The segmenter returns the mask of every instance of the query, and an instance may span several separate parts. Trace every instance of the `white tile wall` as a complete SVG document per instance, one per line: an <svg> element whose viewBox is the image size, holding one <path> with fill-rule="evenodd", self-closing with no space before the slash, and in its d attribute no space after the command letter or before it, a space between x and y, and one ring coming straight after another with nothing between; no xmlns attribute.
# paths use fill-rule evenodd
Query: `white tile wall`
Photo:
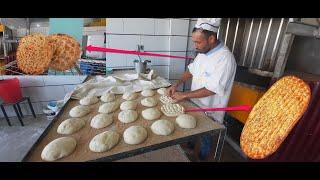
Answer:
<svg viewBox="0 0 320 180"><path fill-rule="evenodd" d="M62 86L45 86L43 87L30 87L22 88L22 91L24 96L28 96L30 97L32 102L47 101L56 100L60 100L64 98L65 94L64 87Z"/></svg>
<svg viewBox="0 0 320 180"><path fill-rule="evenodd" d="M1 79L10 79L22 77L23 76L16 75L18 76L11 75L13 76L9 75L0 76L3 78Z"/></svg>
<svg viewBox="0 0 320 180"><path fill-rule="evenodd" d="M188 51L193 51L194 49L195 51L194 44L191 37L189 37L188 40Z"/></svg>
<svg viewBox="0 0 320 180"><path fill-rule="evenodd" d="M39 86L44 86L44 81L42 76L21 76L20 78L19 76L20 86L23 87Z"/></svg>
<svg viewBox="0 0 320 180"><path fill-rule="evenodd" d="M72 91L77 85L63 85L64 90L65 94L66 94Z"/></svg>
<svg viewBox="0 0 320 180"><path fill-rule="evenodd" d="M170 39L170 50L173 51L186 51L187 47L187 42L188 38L183 36L171 36Z"/></svg>
<svg viewBox="0 0 320 180"><path fill-rule="evenodd" d="M118 54L112 53L108 53L106 56L106 67L113 67L126 66L127 61L126 60L126 55L124 54Z"/></svg>
<svg viewBox="0 0 320 180"><path fill-rule="evenodd" d="M162 57L150 56L145 56L144 60L145 59L147 59L151 60L151 65L168 65L166 66L170 65L170 58L166 57ZM154 52L150 51L150 53L162 54L166 55L170 55L170 53L168 52Z"/></svg>
<svg viewBox="0 0 320 180"><path fill-rule="evenodd" d="M155 35L170 35L171 31L170 33L170 20L168 19L155 19Z"/></svg>
<svg viewBox="0 0 320 180"><path fill-rule="evenodd" d="M192 31L195 26L195 25L197 21L191 21L189 27L189 36L192 36Z"/></svg>
<svg viewBox="0 0 320 180"><path fill-rule="evenodd" d="M80 80L78 76L43 76L43 78L45 86L53 85L70 84L79 84L80 82Z"/></svg>
<svg viewBox="0 0 320 180"><path fill-rule="evenodd" d="M170 58L170 72L169 70L170 75L169 78L172 79L179 79L183 73L184 73L185 69L186 60L184 59ZM174 56L185 56L185 52L171 52L170 54Z"/></svg>
<svg viewBox="0 0 320 180"><path fill-rule="evenodd" d="M114 33L118 34L118 33L120 34L124 33L124 25L123 18L107 18L106 21L106 32L109 33Z"/></svg>
<svg viewBox="0 0 320 180"><path fill-rule="evenodd" d="M127 34L143 34L154 35L155 33L155 19L149 18L124 18L124 33Z"/></svg>
<svg viewBox="0 0 320 180"><path fill-rule="evenodd" d="M154 69L155 73L160 76L166 79L169 79L169 71L168 66L151 66L152 69Z"/></svg>
<svg viewBox="0 0 320 180"><path fill-rule="evenodd" d="M181 19L172 19L170 20L171 28L171 35L179 35L188 36L189 22L189 20Z"/></svg>
<svg viewBox="0 0 320 180"><path fill-rule="evenodd" d="M169 41L170 40L169 36L141 36L141 44L144 45L144 50L147 51L168 51L170 50Z"/></svg>
<svg viewBox="0 0 320 180"><path fill-rule="evenodd" d="M139 60L139 59L138 55L133 55L127 54L126 57L126 66L128 66L133 67L134 65L133 61L136 59ZM142 61L148 59L147 57L149 56L140 56Z"/></svg>
<svg viewBox="0 0 320 180"><path fill-rule="evenodd" d="M109 48L121 49L128 50L137 50L137 45L141 44L140 37L141 36L133 35L108 35L108 42Z"/></svg>

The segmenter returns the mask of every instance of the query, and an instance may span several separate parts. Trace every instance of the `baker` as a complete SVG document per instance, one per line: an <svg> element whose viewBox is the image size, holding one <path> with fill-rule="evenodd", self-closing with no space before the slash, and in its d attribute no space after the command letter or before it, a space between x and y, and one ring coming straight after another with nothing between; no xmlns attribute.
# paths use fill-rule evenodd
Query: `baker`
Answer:
<svg viewBox="0 0 320 180"><path fill-rule="evenodd" d="M217 38L217 33L221 22L221 18L199 18L192 32L192 39L195 49L198 53L193 62L188 65L188 71L184 72L181 78L166 91L167 95L178 101L189 99L201 107L225 107L227 106L233 83L237 65L234 56L225 44ZM208 159L212 151L213 137L211 136L207 136L203 138L202 137L199 155L199 159L204 160ZM217 111L215 112L208 112L208 116L212 117L212 119L220 123L223 123L225 111ZM190 78L192 79L191 91L185 92L177 92L177 87L185 82Z"/></svg>

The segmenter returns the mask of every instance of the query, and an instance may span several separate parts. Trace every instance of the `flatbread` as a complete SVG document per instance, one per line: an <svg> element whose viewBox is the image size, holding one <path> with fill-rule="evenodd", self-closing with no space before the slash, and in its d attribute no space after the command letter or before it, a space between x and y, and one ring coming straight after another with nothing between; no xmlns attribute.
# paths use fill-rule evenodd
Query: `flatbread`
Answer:
<svg viewBox="0 0 320 180"><path fill-rule="evenodd" d="M47 71L51 62L51 60L53 56L53 48L50 44L45 35L39 34L32 34L22 38L19 42L16 55L17 63L18 68L23 72L27 74L38 75L42 74L46 71Z"/></svg>
<svg viewBox="0 0 320 180"><path fill-rule="evenodd" d="M287 76L282 78L272 85L269 89L259 100L255 105L249 115L240 137L240 145L242 150L249 158L256 159L262 159L267 157L277 150L306 110L307 106L308 106L311 94L310 87L302 80L294 76Z"/></svg>
<svg viewBox="0 0 320 180"><path fill-rule="evenodd" d="M52 34L46 38L50 41L49 42L53 47L54 52L53 54L52 61L50 64L50 68L60 71L63 71L68 70L75 66L77 61L79 60L81 52L81 48L80 44L76 39L71 36L64 34Z"/></svg>

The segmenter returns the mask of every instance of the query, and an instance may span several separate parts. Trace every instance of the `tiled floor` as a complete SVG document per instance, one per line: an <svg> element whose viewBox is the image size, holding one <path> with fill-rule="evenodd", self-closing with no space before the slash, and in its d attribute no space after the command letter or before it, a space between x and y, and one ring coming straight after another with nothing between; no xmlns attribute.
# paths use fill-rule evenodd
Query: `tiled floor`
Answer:
<svg viewBox="0 0 320 180"><path fill-rule="evenodd" d="M0 119L0 161L21 161L22 159L50 122L44 115L38 115L36 119L31 116L25 117L23 120L26 126L22 127L19 122L15 117L10 119L13 126L9 127L4 119ZM180 146L177 145L146 153L132 157L119 160L116 162L189 162L189 160ZM231 147L226 140L224 147L221 157L221 162L241 162L246 160L241 156Z"/></svg>

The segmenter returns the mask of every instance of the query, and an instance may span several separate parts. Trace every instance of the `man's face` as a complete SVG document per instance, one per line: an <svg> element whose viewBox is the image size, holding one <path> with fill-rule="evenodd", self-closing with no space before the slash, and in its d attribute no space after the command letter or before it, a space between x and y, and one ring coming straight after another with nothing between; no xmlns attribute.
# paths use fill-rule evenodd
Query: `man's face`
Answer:
<svg viewBox="0 0 320 180"><path fill-rule="evenodd" d="M207 40L205 36L202 32L198 31L196 31L192 33L192 40L194 44L194 48L195 48L197 52L202 53L206 53L211 50L211 44L214 43L214 39L213 36L210 36Z"/></svg>

